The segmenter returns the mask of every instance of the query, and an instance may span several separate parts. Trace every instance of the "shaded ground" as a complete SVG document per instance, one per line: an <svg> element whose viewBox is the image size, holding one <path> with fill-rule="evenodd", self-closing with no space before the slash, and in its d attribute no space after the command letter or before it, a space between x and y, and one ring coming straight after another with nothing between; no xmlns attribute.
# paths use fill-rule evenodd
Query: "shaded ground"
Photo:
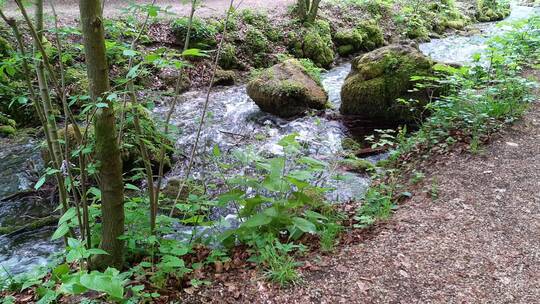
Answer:
<svg viewBox="0 0 540 304"><path fill-rule="evenodd" d="M387 224L377 228L372 238L358 245L347 246L333 256L322 257L310 266L311 271L304 272L304 282L293 288L280 290L260 280L239 280L215 286L195 298L192 302L265 303L538 303L540 296L540 105L536 103L521 122L507 129L478 155L465 153L436 158L429 165L424 182L424 192L416 191L414 197L400 208ZM431 191L437 192L437 198L432 198Z"/></svg>
<svg viewBox="0 0 540 304"><path fill-rule="evenodd" d="M248 8L252 9L263 10L286 9L289 5L293 4L296 0L275 0L271 1L265 0L234 0L234 7L238 7L238 9L244 9ZM54 0L55 8L60 19L67 22L73 21L79 18L78 0ZM197 12L197 16L210 16L221 15L225 13L229 6L231 0L203 0L202 5ZM165 8L171 6L168 11L181 16L188 15L190 7L189 1L175 0L157 0L156 5ZM128 7L132 1L124 0L106 0L104 12L104 17L114 17L124 15L124 9ZM13 1L7 1L6 8L7 15L19 16L19 13ZM50 14L50 8L49 1L45 0L45 12ZM137 4L151 4L152 0L137 0Z"/></svg>

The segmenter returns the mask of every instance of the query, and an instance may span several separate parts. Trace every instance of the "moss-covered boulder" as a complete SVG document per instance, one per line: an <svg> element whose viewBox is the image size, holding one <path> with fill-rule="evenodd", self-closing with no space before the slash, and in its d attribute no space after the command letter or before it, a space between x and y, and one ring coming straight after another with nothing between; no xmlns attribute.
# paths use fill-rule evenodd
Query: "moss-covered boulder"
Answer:
<svg viewBox="0 0 540 304"><path fill-rule="evenodd" d="M309 109L325 109L328 97L326 92L301 64L298 60L290 59L263 71L249 82L247 86L247 93L262 110L286 118L301 114Z"/></svg>
<svg viewBox="0 0 540 304"><path fill-rule="evenodd" d="M220 69L216 70L214 81L214 85L228 86L233 85L235 84L236 78L236 74L234 71L230 70L223 70Z"/></svg>
<svg viewBox="0 0 540 304"><path fill-rule="evenodd" d="M0 137L4 137L13 135L16 131L16 123L14 120L7 117L0 113Z"/></svg>
<svg viewBox="0 0 540 304"><path fill-rule="evenodd" d="M475 16L478 21L485 22L502 20L511 14L511 9L510 4L506 1L498 0L476 0L476 14Z"/></svg>
<svg viewBox="0 0 540 304"><path fill-rule="evenodd" d="M325 68L329 67L333 63L335 56L331 34L330 24L327 21L317 20L314 24L308 25L299 32L288 38L292 41L292 51L296 57L311 59L317 66Z"/></svg>
<svg viewBox="0 0 540 304"><path fill-rule="evenodd" d="M388 122L404 122L411 121L414 114L409 106L404 105L395 99L401 98L407 99L411 98L423 101L427 100L427 94L421 91L409 92L414 87L414 83L411 79L412 76L418 76L431 75L433 62L419 51L415 46L407 44L394 44L373 51L353 59L351 72L346 79L341 91L342 102L340 112L346 115L358 115L366 119Z"/></svg>
<svg viewBox="0 0 540 304"><path fill-rule="evenodd" d="M335 34L334 39L339 54L343 56L360 51L369 51L382 46L384 43L383 31L375 23L367 22L361 22L356 28L339 31Z"/></svg>

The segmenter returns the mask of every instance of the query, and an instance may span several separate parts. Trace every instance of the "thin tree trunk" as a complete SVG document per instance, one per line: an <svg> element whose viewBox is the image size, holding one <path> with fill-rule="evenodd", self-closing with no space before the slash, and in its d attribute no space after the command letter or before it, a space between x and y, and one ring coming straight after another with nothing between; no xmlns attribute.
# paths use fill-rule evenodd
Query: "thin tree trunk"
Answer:
<svg viewBox="0 0 540 304"><path fill-rule="evenodd" d="M105 95L109 90L108 64L106 60L104 30L101 12L101 2L97 0L80 0L79 4L86 59L87 71L90 84L90 94L93 101L107 102L108 106L97 111L94 122L95 130L95 150L96 158L100 164L99 174L101 178L100 186L102 202L102 235L100 247L110 255L102 255L92 261L92 268L102 269L111 266L118 268L122 268L123 258L124 242L118 238L124 233L124 199L122 173L122 163L117 138L114 110L111 102L107 100Z"/></svg>
<svg viewBox="0 0 540 304"><path fill-rule="evenodd" d="M311 23L313 23L317 17L319 5L321 0L312 0L310 9L309 10L309 11L306 22Z"/></svg>
<svg viewBox="0 0 540 304"><path fill-rule="evenodd" d="M44 65L45 58L35 60L36 72L43 109L48 132L51 143L51 149L49 152L54 168L60 171L62 164L62 152L59 142L57 125L53 110L48 83L46 77ZM35 3L35 28L36 36L34 42L35 51L38 52L42 43L43 37L43 0L37 0ZM58 185L60 202L65 213L69 207L67 193L64 181L64 178L61 172L56 172L55 177Z"/></svg>

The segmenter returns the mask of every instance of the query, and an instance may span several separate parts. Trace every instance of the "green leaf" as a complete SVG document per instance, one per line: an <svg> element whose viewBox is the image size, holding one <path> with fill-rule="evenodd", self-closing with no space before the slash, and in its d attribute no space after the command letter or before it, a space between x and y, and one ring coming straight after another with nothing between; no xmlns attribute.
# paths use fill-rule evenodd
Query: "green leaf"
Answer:
<svg viewBox="0 0 540 304"><path fill-rule="evenodd" d="M221 154L221 152L219 147L216 143L213 148L213 153L214 157L219 157Z"/></svg>
<svg viewBox="0 0 540 304"><path fill-rule="evenodd" d="M254 227L263 226L269 224L272 220L272 218L267 215L263 213L261 213L255 215L249 219L240 226L245 227Z"/></svg>
<svg viewBox="0 0 540 304"><path fill-rule="evenodd" d="M169 255L164 255L160 264L161 265L164 267L171 268L184 268L185 266L183 259L176 257L178 256Z"/></svg>
<svg viewBox="0 0 540 304"><path fill-rule="evenodd" d="M121 280L117 277L113 276L110 274L102 273L95 271L88 274L81 275L80 280L80 284L85 287L89 289L97 291L106 293L112 297L120 299L123 298L124 288Z"/></svg>
<svg viewBox="0 0 540 304"><path fill-rule="evenodd" d="M209 56L203 52L199 49L189 49L182 52L182 56L193 56L204 57Z"/></svg>
<svg viewBox="0 0 540 304"><path fill-rule="evenodd" d="M21 292L28 288L42 283L41 280L35 279L31 279L26 281L22 284L22 286L20 290Z"/></svg>
<svg viewBox="0 0 540 304"><path fill-rule="evenodd" d="M82 259L83 257L83 255L80 249L76 248L78 249L74 249L70 250L69 251L66 255L66 262L71 263Z"/></svg>
<svg viewBox="0 0 540 304"><path fill-rule="evenodd" d="M127 49L123 51L123 55L127 57L133 57L137 55L137 52L131 49Z"/></svg>
<svg viewBox="0 0 540 304"><path fill-rule="evenodd" d="M59 220L58 224L60 225L70 220L76 216L77 212L75 208L76 207L71 207L65 212Z"/></svg>
<svg viewBox="0 0 540 304"><path fill-rule="evenodd" d="M126 183L124 187L124 188L129 190L140 191L140 190L141 189L136 186L132 184Z"/></svg>
<svg viewBox="0 0 540 304"><path fill-rule="evenodd" d="M60 280L63 275L68 274L70 270L69 265L64 263L65 264L62 264L53 269L52 273L53 277L56 281Z"/></svg>
<svg viewBox="0 0 540 304"><path fill-rule="evenodd" d="M303 218L298 217L294 217L292 220L294 225L299 229L304 232L307 233L315 233L316 231L316 226L311 222Z"/></svg>
<svg viewBox="0 0 540 304"><path fill-rule="evenodd" d="M55 232L53 234L51 238L51 240L55 240L60 238L67 234L68 230L69 232L69 227L66 223L59 225Z"/></svg>
<svg viewBox="0 0 540 304"><path fill-rule="evenodd" d="M92 248L85 251L90 255L109 255L109 253L104 250L97 248Z"/></svg>
<svg viewBox="0 0 540 304"><path fill-rule="evenodd" d="M45 183L46 179L46 175L43 175L36 183L34 186L34 189L37 190Z"/></svg>

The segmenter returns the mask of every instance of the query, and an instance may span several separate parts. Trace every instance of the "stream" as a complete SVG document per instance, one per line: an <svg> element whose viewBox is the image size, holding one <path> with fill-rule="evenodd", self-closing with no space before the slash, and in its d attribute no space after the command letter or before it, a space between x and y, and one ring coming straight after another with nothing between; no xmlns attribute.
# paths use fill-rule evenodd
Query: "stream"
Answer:
<svg viewBox="0 0 540 304"><path fill-rule="evenodd" d="M344 63L322 74L322 83L328 94L332 108L321 115L310 115L291 120L285 120L260 111L246 94L246 86L242 84L224 88L217 88L211 93L209 110L210 114L201 136L200 146L202 151L209 153L216 142L224 152L249 146L260 152L271 154L282 154L281 148L277 143L283 136L293 133L299 133L298 140L305 144L311 157L327 161L333 160L342 153L341 141L348 135L348 131L341 121L336 119L340 103L340 89L350 69L350 63ZM27 136L14 139L0 139L1 150L0 155L0 227L15 223L18 225L28 219L46 216L56 207L50 200L16 199L3 199L21 191L30 190L37 176L29 176L26 172L37 171L42 167L37 141ZM39 230L18 234L14 237L0 236L0 278L5 275L4 269L13 274L23 273L48 262L48 256L62 249L62 242L50 242L50 236L55 228L47 227ZM420 48L423 53L430 56L437 61L452 63L469 63L472 55L486 49L486 40L504 31L504 27L497 26L498 22L475 25L479 33L468 36L451 36L421 44ZM173 114L171 123L183 132L177 135L176 148L184 154L188 154L194 140L201 110L204 103L205 93L199 90L182 94L180 101ZM343 172L348 178L338 181L332 181L332 186L338 189L329 193L328 199L338 202L361 197L371 182L366 176ZM514 20L523 19L540 12L538 8L514 6L511 15L505 20ZM167 179L183 176L184 161L178 161L168 175ZM163 118L169 110L166 99L154 109L155 116ZM377 157L371 157L370 161L378 161ZM194 172L194 177L198 177L200 173Z"/></svg>

